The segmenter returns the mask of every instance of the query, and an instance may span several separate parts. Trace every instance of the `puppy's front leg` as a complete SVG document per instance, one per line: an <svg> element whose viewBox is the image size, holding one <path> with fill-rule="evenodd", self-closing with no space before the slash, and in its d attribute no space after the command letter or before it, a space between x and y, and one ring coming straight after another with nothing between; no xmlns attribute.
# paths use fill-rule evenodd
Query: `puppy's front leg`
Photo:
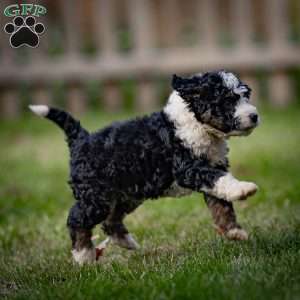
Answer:
<svg viewBox="0 0 300 300"><path fill-rule="evenodd" d="M242 229L242 228L237 222L235 212L232 203L209 195L208 194L204 194L205 201L208 207L211 212L215 225L217 232L231 240L248 240L248 235L246 231Z"/></svg>
<svg viewBox="0 0 300 300"><path fill-rule="evenodd" d="M221 168L216 168L209 165L206 160L188 161L179 160L176 166L174 174L177 181L180 186L191 189L195 191L204 192L219 199L223 199L230 202L238 200L242 200L254 194L258 188L254 183L236 180L231 174L227 172L225 167Z"/></svg>
<svg viewBox="0 0 300 300"><path fill-rule="evenodd" d="M240 181L233 177L230 173L226 173L226 174L218 178L214 183L213 188L204 190L208 194L216 197L221 199L225 199L230 202L238 200L243 200L255 194L258 189L257 185L251 182Z"/></svg>

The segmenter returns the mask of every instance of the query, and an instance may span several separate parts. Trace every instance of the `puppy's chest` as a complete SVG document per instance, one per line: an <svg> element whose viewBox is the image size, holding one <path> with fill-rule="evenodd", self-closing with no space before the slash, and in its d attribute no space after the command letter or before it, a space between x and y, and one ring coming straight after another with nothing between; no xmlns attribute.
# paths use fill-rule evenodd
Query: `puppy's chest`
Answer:
<svg viewBox="0 0 300 300"><path fill-rule="evenodd" d="M184 146L190 149L195 157L199 158L202 157L206 157L209 162L210 166L221 165L227 165L227 159L228 149L226 140L213 137L209 136L205 136L201 135L196 139L192 141L185 141Z"/></svg>
<svg viewBox="0 0 300 300"><path fill-rule="evenodd" d="M183 126L178 127L175 134L179 139L184 147L190 150L196 158L206 157L209 162L210 166L219 165L227 165L227 159L228 149L226 139L222 137L219 137L210 133L208 129L202 124L197 123L195 124L190 124Z"/></svg>

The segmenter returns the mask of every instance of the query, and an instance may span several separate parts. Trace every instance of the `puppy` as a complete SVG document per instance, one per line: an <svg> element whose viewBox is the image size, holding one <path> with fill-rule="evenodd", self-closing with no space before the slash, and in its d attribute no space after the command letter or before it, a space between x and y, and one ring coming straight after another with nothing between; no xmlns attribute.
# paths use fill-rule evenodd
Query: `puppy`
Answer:
<svg viewBox="0 0 300 300"><path fill-rule="evenodd" d="M173 90L163 110L144 117L122 122L117 122L94 133L89 133L69 113L43 105L33 105L29 108L38 115L53 121L64 130L70 151L70 183L76 202L70 210L67 222L72 242L72 251L74 260L79 263L92 262L97 259L96 251L91 240L92 230L95 225L102 224L103 231L119 246L129 249L138 249L138 244L129 233L123 222L126 215L132 212L146 199L154 199L164 196L183 196L195 191L204 193L205 200L212 214L218 232L230 239L242 240L247 238L247 234L237 222L232 204L233 201L246 199L257 191L257 187L254 183L236 180L229 171L227 140L230 136L249 135L259 122L257 110L249 101L251 89L232 73L224 71L215 71L184 78L174 75L172 82Z"/></svg>

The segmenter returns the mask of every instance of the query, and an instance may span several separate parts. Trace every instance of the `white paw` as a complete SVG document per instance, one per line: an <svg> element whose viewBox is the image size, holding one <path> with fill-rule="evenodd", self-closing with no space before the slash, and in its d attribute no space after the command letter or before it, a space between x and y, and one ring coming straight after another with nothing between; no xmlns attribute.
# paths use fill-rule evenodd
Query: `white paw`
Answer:
<svg viewBox="0 0 300 300"><path fill-rule="evenodd" d="M139 244L137 243L131 235L132 234L127 234L121 237L116 235L115 235L111 237L113 242L121 247L131 250L136 250L140 248Z"/></svg>
<svg viewBox="0 0 300 300"><path fill-rule="evenodd" d="M245 230L238 228L235 228L231 229L227 232L225 234L226 237L231 240L248 240L248 234Z"/></svg>
<svg viewBox="0 0 300 300"><path fill-rule="evenodd" d="M74 261L80 265L86 264L90 264L95 262L96 260L96 249L94 248L84 248L80 250L79 251L74 249L73 248L72 253Z"/></svg>
<svg viewBox="0 0 300 300"><path fill-rule="evenodd" d="M257 192L258 188L259 187L255 184L251 182L237 181L236 183L229 186L227 190L226 196L226 200L229 201L244 200L249 197L253 195Z"/></svg>
<svg viewBox="0 0 300 300"><path fill-rule="evenodd" d="M258 189L257 185L253 183L250 182L240 181L235 178L229 173L227 173L227 174L219 178L215 184L214 188L211 190L203 190L206 192L218 198L226 200L231 202L234 201L239 200L243 200L252 195L255 194Z"/></svg>

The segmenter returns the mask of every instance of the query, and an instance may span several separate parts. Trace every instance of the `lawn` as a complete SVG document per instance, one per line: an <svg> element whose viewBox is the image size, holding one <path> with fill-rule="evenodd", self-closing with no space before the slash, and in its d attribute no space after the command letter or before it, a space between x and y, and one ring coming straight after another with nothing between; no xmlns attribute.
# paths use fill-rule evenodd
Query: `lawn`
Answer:
<svg viewBox="0 0 300 300"><path fill-rule="evenodd" d="M262 125L248 138L235 138L230 141L230 153L232 172L238 178L256 182L260 188L258 194L244 202L235 203L239 221L250 234L250 239L245 242L226 241L215 233L209 212L200 194L178 199L167 198L154 201L147 201L126 219L126 224L142 246L138 252L129 252L111 245L98 265L80 267L73 265L70 255L70 242L65 224L68 210L73 201L67 182L68 176L68 151L61 131L50 122L29 116L17 121L0 121L0 298L19 299L220 299L300 299L300 107L293 107L283 110L272 110L266 107L262 111ZM94 130L114 120L126 118L130 115L113 115L90 113L81 120L86 128ZM100 234L100 239L105 238L98 227L94 232Z"/></svg>

